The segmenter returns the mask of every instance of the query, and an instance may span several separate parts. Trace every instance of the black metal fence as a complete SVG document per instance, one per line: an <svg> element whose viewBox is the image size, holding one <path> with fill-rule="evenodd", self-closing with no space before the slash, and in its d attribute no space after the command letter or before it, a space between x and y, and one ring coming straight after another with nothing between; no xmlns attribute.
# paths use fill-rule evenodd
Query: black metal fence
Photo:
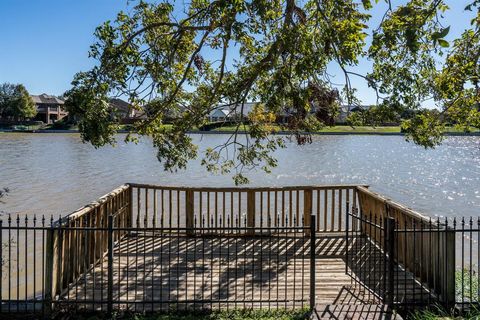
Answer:
<svg viewBox="0 0 480 320"><path fill-rule="evenodd" d="M197 310L217 308L297 308L313 307L315 292L315 233L313 227L303 226L303 222L293 220L288 227L267 227L267 222L261 228L237 227L242 224L228 219L225 226L219 230L213 227L203 227L207 221L196 222L200 227L194 229L184 228L139 227L122 225L120 216L109 215L106 221L87 221L81 225L69 222L68 218L60 220L64 223L55 223L44 218L7 219L7 223L0 223L2 268L1 273L1 295L0 312L31 312L47 314L53 311L83 310L111 312L116 309L131 310L136 312L167 310ZM97 249L107 247L106 252Z"/></svg>
<svg viewBox="0 0 480 320"><path fill-rule="evenodd" d="M413 219L407 222L407 218L379 217L370 213L353 212L347 214L347 230L346 271L351 277L356 287L364 290L372 301L379 301L395 307L420 307L438 305L448 310L454 308L463 311L472 307L478 307L480 300L480 261L479 252L480 218L442 219L438 218L418 222Z"/></svg>
<svg viewBox="0 0 480 320"><path fill-rule="evenodd" d="M194 220L194 229L183 227L148 227L125 223L124 206L119 205L115 215L100 215L71 222L68 217L54 223L53 218L17 217L0 220L1 247L0 290L1 295L0 312L32 312L45 314L60 310L94 310L110 312L115 309L127 309L139 312L178 309L196 310L218 308L314 308L316 292L315 262L316 236L316 216L311 216L311 226L305 226L304 221L286 220L286 225L273 227L267 221L254 229L237 217L220 222L217 228L213 222ZM364 292L364 303L385 303L394 307L420 307L435 304L464 311L473 306L478 307L480 299L480 259L479 254L480 218L438 219L420 221L396 217L385 218L356 210L346 214L345 272L350 275L355 289Z"/></svg>
<svg viewBox="0 0 480 320"><path fill-rule="evenodd" d="M18 216L13 218L9 215L6 221L0 220L0 234L1 238L0 255L1 262L0 273L0 292L1 296L0 313L11 312L24 312L37 311L45 312L45 307L44 303L47 299L48 294L46 290L45 276L47 263L46 258L45 251L47 239L47 233L53 223L53 218L47 221L43 215L39 220L35 217L30 219L26 216L23 220Z"/></svg>
<svg viewBox="0 0 480 320"><path fill-rule="evenodd" d="M383 218L378 219L369 215L363 216L347 213L347 219L346 224L351 226L347 232L347 249L345 254L346 266L346 273L351 276L354 286L364 292L365 301L370 302L391 301L390 286L392 278L390 272L390 261L388 251L383 249L389 244L387 242L389 226L385 226Z"/></svg>
<svg viewBox="0 0 480 320"><path fill-rule="evenodd" d="M463 311L472 307L478 308L480 304L480 242L480 217L474 217L449 220L445 219L442 226L451 234L450 238L454 238L455 246L451 250L447 259L453 258L455 262L455 269L454 276L455 280L454 290L455 304ZM440 225L441 223L438 218L435 224Z"/></svg>

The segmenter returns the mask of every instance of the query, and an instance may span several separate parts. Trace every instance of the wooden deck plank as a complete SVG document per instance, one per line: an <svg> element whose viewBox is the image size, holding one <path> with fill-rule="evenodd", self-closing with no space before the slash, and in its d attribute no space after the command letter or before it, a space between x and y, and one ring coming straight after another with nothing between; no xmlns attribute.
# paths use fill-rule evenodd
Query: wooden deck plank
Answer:
<svg viewBox="0 0 480 320"><path fill-rule="evenodd" d="M309 238L275 237L230 237L221 239L213 237L198 238L178 235L165 237L161 236L145 236L131 235L121 240L115 247L113 266L113 295L114 307L145 310L166 310L172 308L207 308L240 307L254 308L259 307L308 307L309 299L310 281ZM315 266L316 303L322 306L380 304L375 295L365 290L345 272L345 241L343 236L318 234ZM78 306L93 309L105 308L106 304L99 304L94 302L107 299L107 263L105 259L66 291L61 298L69 301L78 299ZM381 281L381 277L374 277L376 282ZM411 285L408 281L401 285Z"/></svg>

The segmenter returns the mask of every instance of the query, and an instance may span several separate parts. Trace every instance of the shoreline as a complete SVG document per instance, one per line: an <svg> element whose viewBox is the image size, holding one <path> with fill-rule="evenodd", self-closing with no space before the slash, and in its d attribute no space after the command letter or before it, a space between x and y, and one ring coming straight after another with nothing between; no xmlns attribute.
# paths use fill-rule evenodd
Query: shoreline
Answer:
<svg viewBox="0 0 480 320"><path fill-rule="evenodd" d="M315 135L336 135L340 136L349 135L370 135L393 136L404 136L406 133L398 132L367 132L357 131L359 132L351 131L339 131L337 132L334 131L330 132L310 132L310 134ZM81 132L78 130L22 130L0 129L0 133L21 133L42 134L46 134L50 133L57 134L78 134ZM188 132L188 134L200 134L215 135L232 134L234 131L201 131L197 130ZM468 133L462 132L445 132L445 136L480 136L480 132L472 132ZM289 131L279 131L271 134L274 135L289 135L293 133ZM118 130L117 133L129 133L129 130ZM238 131L239 134L245 134L247 131Z"/></svg>

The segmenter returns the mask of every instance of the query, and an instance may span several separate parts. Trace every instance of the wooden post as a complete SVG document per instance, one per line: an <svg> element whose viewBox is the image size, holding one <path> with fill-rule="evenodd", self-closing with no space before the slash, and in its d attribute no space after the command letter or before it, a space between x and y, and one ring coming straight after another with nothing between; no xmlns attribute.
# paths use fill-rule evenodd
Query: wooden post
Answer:
<svg viewBox="0 0 480 320"><path fill-rule="evenodd" d="M312 215L310 220L311 222L309 230L310 236L310 311L314 311L316 300L316 290L315 292L316 280L315 272L316 264L316 234L315 230L316 220L316 216Z"/></svg>
<svg viewBox="0 0 480 320"><path fill-rule="evenodd" d="M107 312L110 317L113 311L113 216L109 214L108 219L108 272L107 295Z"/></svg>
<svg viewBox="0 0 480 320"><path fill-rule="evenodd" d="M46 239L46 255L45 259L44 290L44 308L47 315L51 315L52 309L53 291L54 289L53 275L55 271L54 268L54 230L52 226L51 228L47 230Z"/></svg>
<svg viewBox="0 0 480 320"><path fill-rule="evenodd" d="M153 205L153 228L155 229L157 225L157 189L154 189L153 192L153 200L154 198Z"/></svg>
<svg viewBox="0 0 480 320"><path fill-rule="evenodd" d="M304 226L306 227L311 226L312 220L311 222L312 208L312 191L311 189L308 189L304 190ZM315 225L314 225L308 230L316 230Z"/></svg>
<svg viewBox="0 0 480 320"><path fill-rule="evenodd" d="M358 217L359 211L357 205L357 188L356 186L353 190L353 196L352 194L353 200L352 198L353 202L352 209L351 213L356 216L356 218ZM352 230L357 231L357 219L354 219L352 221Z"/></svg>
<svg viewBox="0 0 480 320"><path fill-rule="evenodd" d="M127 227L132 227L133 217L133 201L134 203L133 194L133 187L129 185L128 189L129 195L128 212L127 223Z"/></svg>
<svg viewBox="0 0 480 320"><path fill-rule="evenodd" d="M331 222L330 231L335 231L335 192L336 190L332 188L331 191Z"/></svg>
<svg viewBox="0 0 480 320"><path fill-rule="evenodd" d="M346 213L346 220L345 218L346 223L345 234L346 232L345 244L346 248L345 249L345 274L348 274L349 260L349 253L350 247L349 249L350 237L349 231L350 231L349 225L350 215L349 203L347 200ZM352 233L352 235L355 230L353 228Z"/></svg>
<svg viewBox="0 0 480 320"><path fill-rule="evenodd" d="M56 235L54 243L54 249L56 253L55 259L56 267L55 265L56 275L56 285L53 293L55 296L57 292L61 292L69 283L64 283L65 277L66 277L64 265L66 264L64 259L66 254L64 247L64 235L65 231L62 228L62 222L63 221L59 220L59 228L55 231Z"/></svg>
<svg viewBox="0 0 480 320"><path fill-rule="evenodd" d="M385 289L385 297L386 303L389 307L393 304L394 290L394 280L395 258L395 227L396 223L394 218L388 217L384 220L384 227L385 237L384 235L385 243L384 245L386 250L387 255L387 259L385 269L386 273L384 277L387 281L387 285Z"/></svg>
<svg viewBox="0 0 480 320"><path fill-rule="evenodd" d="M255 191L251 190L250 189L247 193L247 227L250 228L254 228L255 226L255 204L256 206L255 199ZM254 235L254 230L251 229L246 233Z"/></svg>
<svg viewBox="0 0 480 320"><path fill-rule="evenodd" d="M186 208L185 206L186 214L186 222L187 234L189 235L193 235L194 223L194 194L193 190L188 189L190 190L186 190L185 194L186 200Z"/></svg>
<svg viewBox="0 0 480 320"><path fill-rule="evenodd" d="M456 298L455 293L455 272L456 242L455 231L446 226L447 230L445 232L445 250L444 255L445 263L444 276L445 286L443 290L443 294L445 306L448 310L455 305Z"/></svg>

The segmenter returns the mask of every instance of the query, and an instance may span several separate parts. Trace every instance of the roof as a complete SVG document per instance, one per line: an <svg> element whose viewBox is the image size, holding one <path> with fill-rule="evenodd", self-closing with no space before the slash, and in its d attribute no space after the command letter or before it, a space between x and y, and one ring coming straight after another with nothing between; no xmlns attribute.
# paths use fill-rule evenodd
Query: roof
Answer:
<svg viewBox="0 0 480 320"><path fill-rule="evenodd" d="M216 108L211 111L209 115L211 118L212 116L219 117L228 117L236 115L240 115L241 112L245 118L253 109L254 105L255 105L259 102L247 102L243 104L243 111L242 108L242 104L233 105L228 107L223 106L219 107Z"/></svg>
<svg viewBox="0 0 480 320"><path fill-rule="evenodd" d="M367 110L371 108L371 106L369 105L343 105L340 107L340 111L346 113L353 112L351 111Z"/></svg>
<svg viewBox="0 0 480 320"><path fill-rule="evenodd" d="M110 99L110 104L114 107L119 111L122 111L127 113L132 109L132 105L125 101L121 99L117 98L114 98Z"/></svg>
<svg viewBox="0 0 480 320"><path fill-rule="evenodd" d="M228 116L239 115L242 111L242 105L238 104L230 107L229 109L220 107L213 110L210 114L210 116L221 116L222 114L227 117ZM341 114L348 114L351 112L362 110L368 110L372 105L341 105L340 110ZM253 110L254 106L261 102L247 102L243 104L243 116L246 117ZM285 116L290 114L291 110L288 109L281 112L280 115Z"/></svg>
<svg viewBox="0 0 480 320"><path fill-rule="evenodd" d="M238 114L242 113L244 115L242 116L247 116L253 109L255 105L259 103L260 102L244 102L246 103L235 105L237 106L232 106L231 108L234 114Z"/></svg>
<svg viewBox="0 0 480 320"><path fill-rule="evenodd" d="M61 99L52 95L48 95L44 93L40 95L32 95L31 97L35 104L58 104L63 105L64 103L65 102Z"/></svg>
<svg viewBox="0 0 480 320"><path fill-rule="evenodd" d="M226 117L230 115L231 111L232 110L226 109L215 109L210 113L210 117L214 117L212 116L219 117Z"/></svg>

